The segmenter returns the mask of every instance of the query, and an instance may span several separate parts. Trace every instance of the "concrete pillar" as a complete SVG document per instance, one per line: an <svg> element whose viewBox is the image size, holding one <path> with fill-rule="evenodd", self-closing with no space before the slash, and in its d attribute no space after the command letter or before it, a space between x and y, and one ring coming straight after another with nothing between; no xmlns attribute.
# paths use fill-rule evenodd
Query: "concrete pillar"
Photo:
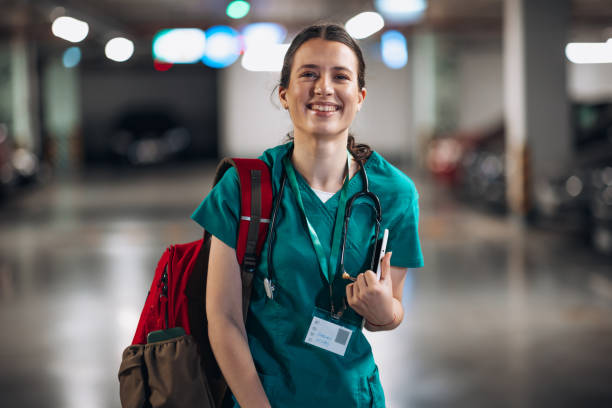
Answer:
<svg viewBox="0 0 612 408"><path fill-rule="evenodd" d="M12 133L13 103L11 77L11 60L10 45L8 41L4 42L0 41L0 125L6 125L10 128Z"/></svg>
<svg viewBox="0 0 612 408"><path fill-rule="evenodd" d="M514 214L524 215L530 208L529 193L539 180L562 173L568 166L572 153L564 53L569 22L570 0L504 0L504 76L506 137L507 195L509 206Z"/></svg>
<svg viewBox="0 0 612 408"><path fill-rule="evenodd" d="M46 63L43 74L43 79L45 122L45 127L48 131L50 147L49 152L51 163L57 170L69 171L78 168L82 161L81 130L81 97L78 67L68 68L64 67L60 58L50 58Z"/></svg>
<svg viewBox="0 0 612 408"><path fill-rule="evenodd" d="M411 37L411 56L410 54L412 81L411 88L412 92L410 105L412 112L412 138L413 144L410 149L416 162L423 166L425 161L427 144L434 133L436 124L436 44L435 35L430 32L418 32Z"/></svg>
<svg viewBox="0 0 612 408"><path fill-rule="evenodd" d="M452 132L457 130L459 126L459 107L461 102L457 99L460 94L460 71L458 50L459 48L451 36L437 33L435 47L435 71L436 92L435 96L436 100L436 132L443 133Z"/></svg>
<svg viewBox="0 0 612 408"><path fill-rule="evenodd" d="M39 100L34 48L25 35L23 27L17 27L10 44L10 64L12 91L12 135L17 146L27 148L36 154L40 154L40 135L38 119L39 109Z"/></svg>

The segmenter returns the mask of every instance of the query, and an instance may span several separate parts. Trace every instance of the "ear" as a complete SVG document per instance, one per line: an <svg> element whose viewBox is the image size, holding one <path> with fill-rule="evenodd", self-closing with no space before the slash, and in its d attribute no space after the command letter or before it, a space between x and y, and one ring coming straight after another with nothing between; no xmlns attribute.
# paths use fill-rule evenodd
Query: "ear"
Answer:
<svg viewBox="0 0 612 408"><path fill-rule="evenodd" d="M280 86L279 85L278 91L278 95L281 105L284 109L288 109L288 103L286 98L286 94L287 90L284 87Z"/></svg>
<svg viewBox="0 0 612 408"><path fill-rule="evenodd" d="M358 99L357 110L359 111L361 108L366 96L367 92L366 88L362 88L358 93Z"/></svg>

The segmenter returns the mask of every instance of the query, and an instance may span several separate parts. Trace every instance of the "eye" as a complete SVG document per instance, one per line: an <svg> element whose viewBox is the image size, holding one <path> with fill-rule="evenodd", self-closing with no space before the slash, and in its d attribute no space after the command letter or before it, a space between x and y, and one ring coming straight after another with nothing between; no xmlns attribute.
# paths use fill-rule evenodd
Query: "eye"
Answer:
<svg viewBox="0 0 612 408"><path fill-rule="evenodd" d="M312 78L316 76L316 73L311 71L305 71L300 74L300 77Z"/></svg>
<svg viewBox="0 0 612 408"><path fill-rule="evenodd" d="M336 75L336 78L342 80L350 80L350 77L347 75L343 74L340 74Z"/></svg>

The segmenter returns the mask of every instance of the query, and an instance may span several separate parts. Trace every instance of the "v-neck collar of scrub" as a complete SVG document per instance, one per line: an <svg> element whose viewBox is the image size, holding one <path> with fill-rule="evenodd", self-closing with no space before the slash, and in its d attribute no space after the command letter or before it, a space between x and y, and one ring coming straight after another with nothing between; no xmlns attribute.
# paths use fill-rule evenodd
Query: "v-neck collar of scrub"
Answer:
<svg viewBox="0 0 612 408"><path fill-rule="evenodd" d="M308 201L322 210L322 213L327 215L332 223L334 222L339 201L339 199L342 189L340 189L330 198L325 202L322 201L312 189L303 176L296 170L296 172L298 184L303 195L307 196ZM363 184L361 170L358 170L349 181L348 188L348 197L350 197L362 190ZM368 170L370 162L369 158L365 164L366 171Z"/></svg>

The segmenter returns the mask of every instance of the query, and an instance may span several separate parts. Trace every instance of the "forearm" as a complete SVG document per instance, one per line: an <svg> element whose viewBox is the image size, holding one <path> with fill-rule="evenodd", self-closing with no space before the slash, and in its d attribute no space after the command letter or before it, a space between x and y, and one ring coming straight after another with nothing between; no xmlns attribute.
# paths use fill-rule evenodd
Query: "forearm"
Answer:
<svg viewBox="0 0 612 408"><path fill-rule="evenodd" d="M209 322L209 336L214 354L225 378L231 390L241 407L245 408L254 407L271 407L257 374L244 329L237 324L228 319L219 318L214 322Z"/></svg>
<svg viewBox="0 0 612 408"><path fill-rule="evenodd" d="M385 331L392 330L399 326L403 320L404 312L403 307L401 303L397 298L393 298L393 316L390 316L389 319L384 322L369 322L366 318L365 328L370 331Z"/></svg>

